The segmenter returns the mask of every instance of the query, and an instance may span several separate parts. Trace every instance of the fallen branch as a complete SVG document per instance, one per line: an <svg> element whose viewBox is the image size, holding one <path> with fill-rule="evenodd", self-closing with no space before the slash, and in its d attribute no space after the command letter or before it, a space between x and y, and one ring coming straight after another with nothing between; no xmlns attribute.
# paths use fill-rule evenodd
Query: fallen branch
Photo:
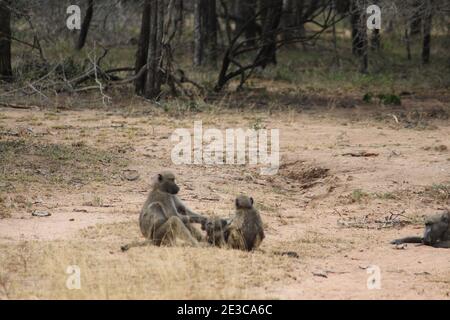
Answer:
<svg viewBox="0 0 450 320"><path fill-rule="evenodd" d="M342 154L342 156L362 157L375 157L379 155L378 153L370 153L365 151L361 151L359 152L351 152Z"/></svg>
<svg viewBox="0 0 450 320"><path fill-rule="evenodd" d="M40 107L32 105L31 106L15 104L13 103L0 102L0 106L9 108L22 109L35 109Z"/></svg>

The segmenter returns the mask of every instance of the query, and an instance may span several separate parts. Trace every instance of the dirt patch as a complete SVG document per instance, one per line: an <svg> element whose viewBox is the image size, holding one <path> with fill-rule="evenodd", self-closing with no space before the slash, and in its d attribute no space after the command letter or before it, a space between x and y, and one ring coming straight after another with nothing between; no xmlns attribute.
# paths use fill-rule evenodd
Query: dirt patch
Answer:
<svg viewBox="0 0 450 320"><path fill-rule="evenodd" d="M288 178L305 184L308 183L312 183L317 180L325 177L328 175L329 169L320 167L310 166L306 165L305 163L299 160L293 162L284 164L280 168L280 174Z"/></svg>
<svg viewBox="0 0 450 320"><path fill-rule="evenodd" d="M0 220L0 280L8 290L0 292L1 298L196 298L200 299L243 298L319 298L403 299L426 298L449 299L448 272L441 267L450 263L449 256L439 249L410 246L397 250L388 243L393 239L423 233L423 217L449 205L449 168L448 151L433 148L448 143L442 138L450 136L450 126L440 119L428 121L437 128L425 132L381 123L358 108L338 109L325 113L321 110L315 114L235 111L205 112L201 116L204 123L217 128L256 127L280 128L281 168L275 176L260 176L258 170L246 165L205 166L201 165L172 165L170 161L171 142L168 138L176 127L189 127L200 115L186 112L181 120L143 111L101 113L92 110L64 111L60 114L36 111L7 111L0 119L2 131L16 134L19 126L32 129L31 134L3 136L1 157L0 209L4 218ZM120 245L141 239L137 219L148 190L151 176L156 172L169 168L176 172L181 187L180 196L193 210L206 215L231 216L236 195L241 193L252 195L261 214L267 232L260 251L250 253L212 248L160 248L151 246L120 253ZM65 269L70 265L77 265L82 269L82 290L67 290ZM378 265L382 273L382 290L367 290L367 267ZM378 156L341 156L355 153L363 149ZM51 213L46 217L31 216L34 211ZM292 256L278 254L292 251ZM192 270L200 271L193 278Z"/></svg>
<svg viewBox="0 0 450 320"><path fill-rule="evenodd" d="M70 144L41 143L33 140L14 139L0 141L0 166L3 168L0 172L0 179L3 184L10 183L16 185L30 182L45 185L53 184L76 185L85 184L92 180L103 181L113 179L117 176L118 168L125 166L125 160L117 154L86 146L83 142L77 142Z"/></svg>

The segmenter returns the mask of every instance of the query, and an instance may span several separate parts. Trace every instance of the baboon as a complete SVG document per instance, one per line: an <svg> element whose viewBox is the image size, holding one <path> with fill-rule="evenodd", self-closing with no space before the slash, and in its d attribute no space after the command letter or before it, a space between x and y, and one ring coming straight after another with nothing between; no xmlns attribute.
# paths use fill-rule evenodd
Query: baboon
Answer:
<svg viewBox="0 0 450 320"><path fill-rule="evenodd" d="M408 237L391 241L391 244L416 243L420 243L437 248L450 248L450 211L447 210L442 213L438 213L431 216L426 219L425 224L425 229L423 237Z"/></svg>
<svg viewBox="0 0 450 320"><path fill-rule="evenodd" d="M207 220L202 226L202 230L206 230L206 238L208 243L218 247L222 247L226 245L226 241L225 237L226 227L230 224L231 220L215 217Z"/></svg>
<svg viewBox="0 0 450 320"><path fill-rule="evenodd" d="M235 215L225 229L225 240L230 248L250 251L258 248L265 236L263 228L263 224L259 213L253 206L254 203L253 198L241 195L237 197L235 201L236 211Z"/></svg>
<svg viewBox="0 0 450 320"><path fill-rule="evenodd" d="M152 188L145 202L140 214L139 221L140 229L146 240L146 241L129 244L121 247L123 252L134 246L141 246L149 244L162 245L174 245L178 239L182 240L193 246L198 246L199 241L203 241L203 235L190 223L198 223L205 224L206 218L194 212L184 205L177 195L180 189L175 182L175 176L172 172L166 171L156 175L152 180Z"/></svg>

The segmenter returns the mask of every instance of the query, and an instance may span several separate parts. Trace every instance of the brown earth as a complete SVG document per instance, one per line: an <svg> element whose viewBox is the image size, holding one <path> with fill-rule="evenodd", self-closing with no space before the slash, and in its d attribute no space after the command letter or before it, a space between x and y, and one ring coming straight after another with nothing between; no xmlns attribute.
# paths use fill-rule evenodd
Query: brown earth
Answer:
<svg viewBox="0 0 450 320"><path fill-rule="evenodd" d="M302 112L292 109L282 112L225 110L215 109L202 113L171 116L143 107L124 110L87 110L65 111L0 109L0 222L0 298L80 298L221 299L225 298L334 299L450 299L450 250L411 245L397 249L388 242L397 237L422 234L422 217L450 206L450 124L448 119L421 118L420 126L398 113L383 108L377 115L362 107ZM140 238L137 222L140 207L144 201L152 174L168 168L177 173L181 189L180 196L193 209L203 214L228 216L232 213L234 196L244 192L254 198L266 225L266 237L259 251L250 253L214 248L137 248L125 253L120 252L120 245ZM281 166L277 175L261 177L258 168L245 165L208 166L204 165L173 165L170 156L172 145L170 137L175 128L193 128L194 120L203 120L203 128L276 128L280 130ZM77 264L81 271L81 290L67 290L66 267ZM374 265L381 270L381 289L369 290L367 268ZM133 182L124 178L124 170L137 170L139 178ZM299 258L276 255L281 251L295 251ZM36 211L51 213L49 217L31 216Z"/></svg>

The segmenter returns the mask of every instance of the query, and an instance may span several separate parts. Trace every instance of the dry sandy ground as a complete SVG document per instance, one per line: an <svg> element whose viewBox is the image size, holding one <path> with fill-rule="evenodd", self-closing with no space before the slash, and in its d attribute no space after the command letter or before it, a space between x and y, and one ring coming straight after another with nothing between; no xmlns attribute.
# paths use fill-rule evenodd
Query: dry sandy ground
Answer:
<svg viewBox="0 0 450 320"><path fill-rule="evenodd" d="M430 120L428 128L407 128L390 115L378 121L361 109L308 112L246 112L217 110L196 114L170 116L156 112L145 113L142 109L83 111L14 110L5 108L0 111L0 144L21 141L37 146L49 144L65 145L76 151L78 147L110 154L117 162L80 157L72 163L69 155L47 155L43 152L15 154L18 164L2 165L0 186L2 218L0 224L0 297L33 299L61 298L101 299L105 298L182 299L265 298L288 299L450 299L450 250L411 245L397 249L388 242L396 237L422 234L422 217L450 206L450 151L450 124L448 120ZM241 192L253 196L265 223L267 236L258 252L249 253L215 248L137 248L125 253L120 252L120 245L140 238L137 222L139 209L145 199L151 175L168 167L179 175L180 195L192 209L204 214L226 216L232 213L234 197ZM175 128L193 128L194 120L202 120L204 128L279 128L281 143L281 168L276 176L261 176L257 167L245 166L172 165L170 155L173 145L169 138ZM78 265L81 271L81 290L69 290L66 286L68 265ZM379 266L382 288L368 290L369 266ZM138 170L139 179L131 182L123 178L124 169ZM368 157L355 157L345 154L362 151L376 154ZM37 210L51 213L50 217L34 217L31 213ZM298 258L276 254L287 251L297 252ZM96 171L83 175L89 169Z"/></svg>

